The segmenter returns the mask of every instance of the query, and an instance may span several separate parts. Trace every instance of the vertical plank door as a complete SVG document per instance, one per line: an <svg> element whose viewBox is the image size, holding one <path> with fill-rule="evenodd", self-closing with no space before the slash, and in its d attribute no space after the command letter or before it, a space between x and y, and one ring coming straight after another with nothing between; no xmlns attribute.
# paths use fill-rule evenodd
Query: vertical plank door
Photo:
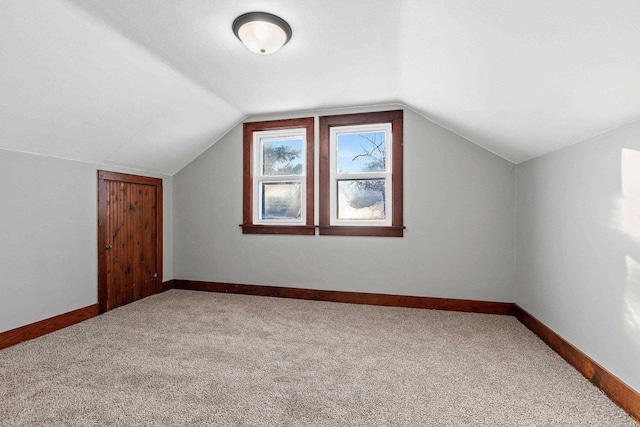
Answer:
<svg viewBox="0 0 640 427"><path fill-rule="evenodd" d="M159 292L161 287L162 252L161 247L161 220L162 181L158 179L103 171L99 171L98 180L98 288L100 312L107 311L149 296Z"/></svg>

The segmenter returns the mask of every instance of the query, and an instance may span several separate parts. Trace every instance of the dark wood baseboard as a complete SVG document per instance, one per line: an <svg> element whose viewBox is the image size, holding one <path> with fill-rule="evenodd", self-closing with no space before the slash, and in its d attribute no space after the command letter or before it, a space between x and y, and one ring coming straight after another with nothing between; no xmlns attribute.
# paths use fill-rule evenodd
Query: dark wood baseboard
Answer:
<svg viewBox="0 0 640 427"><path fill-rule="evenodd" d="M0 350L47 334L83 321L99 315L98 304L89 306L43 320L7 331L0 333ZM174 284L175 280L171 279L162 283L160 293L174 288Z"/></svg>
<svg viewBox="0 0 640 427"><path fill-rule="evenodd" d="M241 294L324 301L359 304L443 310L505 315L514 315L515 304L510 303L427 297L339 291L321 290L284 287L266 286L213 282L185 280L174 280L174 288L179 289Z"/></svg>
<svg viewBox="0 0 640 427"><path fill-rule="evenodd" d="M98 315L98 305L94 304L86 307L75 310L30 324L0 333L0 350L14 345L19 343L33 339L64 328L83 321Z"/></svg>
<svg viewBox="0 0 640 427"><path fill-rule="evenodd" d="M162 287L160 292L164 292L170 289L173 289L174 287L175 280L173 279L172 279L162 283Z"/></svg>
<svg viewBox="0 0 640 427"><path fill-rule="evenodd" d="M539 337L552 349L610 398L614 402L628 413L631 417L640 423L640 394L568 342L522 308L515 305L515 315L518 319L522 323Z"/></svg>

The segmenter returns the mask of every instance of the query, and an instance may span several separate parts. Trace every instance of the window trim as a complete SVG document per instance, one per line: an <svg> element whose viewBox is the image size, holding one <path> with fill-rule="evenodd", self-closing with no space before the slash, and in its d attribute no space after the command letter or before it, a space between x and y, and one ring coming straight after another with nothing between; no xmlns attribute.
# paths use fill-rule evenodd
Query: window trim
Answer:
<svg viewBox="0 0 640 427"><path fill-rule="evenodd" d="M404 233L403 216L403 110L388 111L329 116L319 117L319 235L361 236L402 237ZM391 159L392 163L391 182L392 190L391 213L391 225L331 225L332 214L331 191L331 144L330 140L332 127L340 127L382 124L391 123L392 143Z"/></svg>
<svg viewBox="0 0 640 427"><path fill-rule="evenodd" d="M243 221L241 225L243 234L278 234L315 235L314 216L314 117L256 122L243 123ZM306 141L305 152L305 178L301 177L306 189L306 198L304 202L305 214L304 222L300 225L292 224L275 224L255 223L254 218L255 201L253 173L257 159L255 151L254 132L283 130L304 128Z"/></svg>

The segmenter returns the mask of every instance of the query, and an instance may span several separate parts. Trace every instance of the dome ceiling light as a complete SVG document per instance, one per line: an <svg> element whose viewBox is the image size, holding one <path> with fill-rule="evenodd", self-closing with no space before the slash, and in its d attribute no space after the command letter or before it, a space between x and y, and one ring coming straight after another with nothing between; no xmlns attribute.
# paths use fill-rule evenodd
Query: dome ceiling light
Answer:
<svg viewBox="0 0 640 427"><path fill-rule="evenodd" d="M257 54L266 55L276 52L291 39L292 31L288 23L278 16L263 12L251 12L242 15L235 19L232 26L234 33L243 43L249 50Z"/></svg>

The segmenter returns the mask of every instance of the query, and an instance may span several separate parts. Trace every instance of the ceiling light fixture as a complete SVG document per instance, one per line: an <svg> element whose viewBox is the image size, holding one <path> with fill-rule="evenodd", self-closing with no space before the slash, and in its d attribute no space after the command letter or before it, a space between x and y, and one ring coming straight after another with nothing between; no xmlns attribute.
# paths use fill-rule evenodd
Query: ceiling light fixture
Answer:
<svg viewBox="0 0 640 427"><path fill-rule="evenodd" d="M251 12L242 15L235 19L232 26L234 32L236 36L248 49L257 54L266 55L276 52L291 39L292 31L288 23L278 16L263 12Z"/></svg>

